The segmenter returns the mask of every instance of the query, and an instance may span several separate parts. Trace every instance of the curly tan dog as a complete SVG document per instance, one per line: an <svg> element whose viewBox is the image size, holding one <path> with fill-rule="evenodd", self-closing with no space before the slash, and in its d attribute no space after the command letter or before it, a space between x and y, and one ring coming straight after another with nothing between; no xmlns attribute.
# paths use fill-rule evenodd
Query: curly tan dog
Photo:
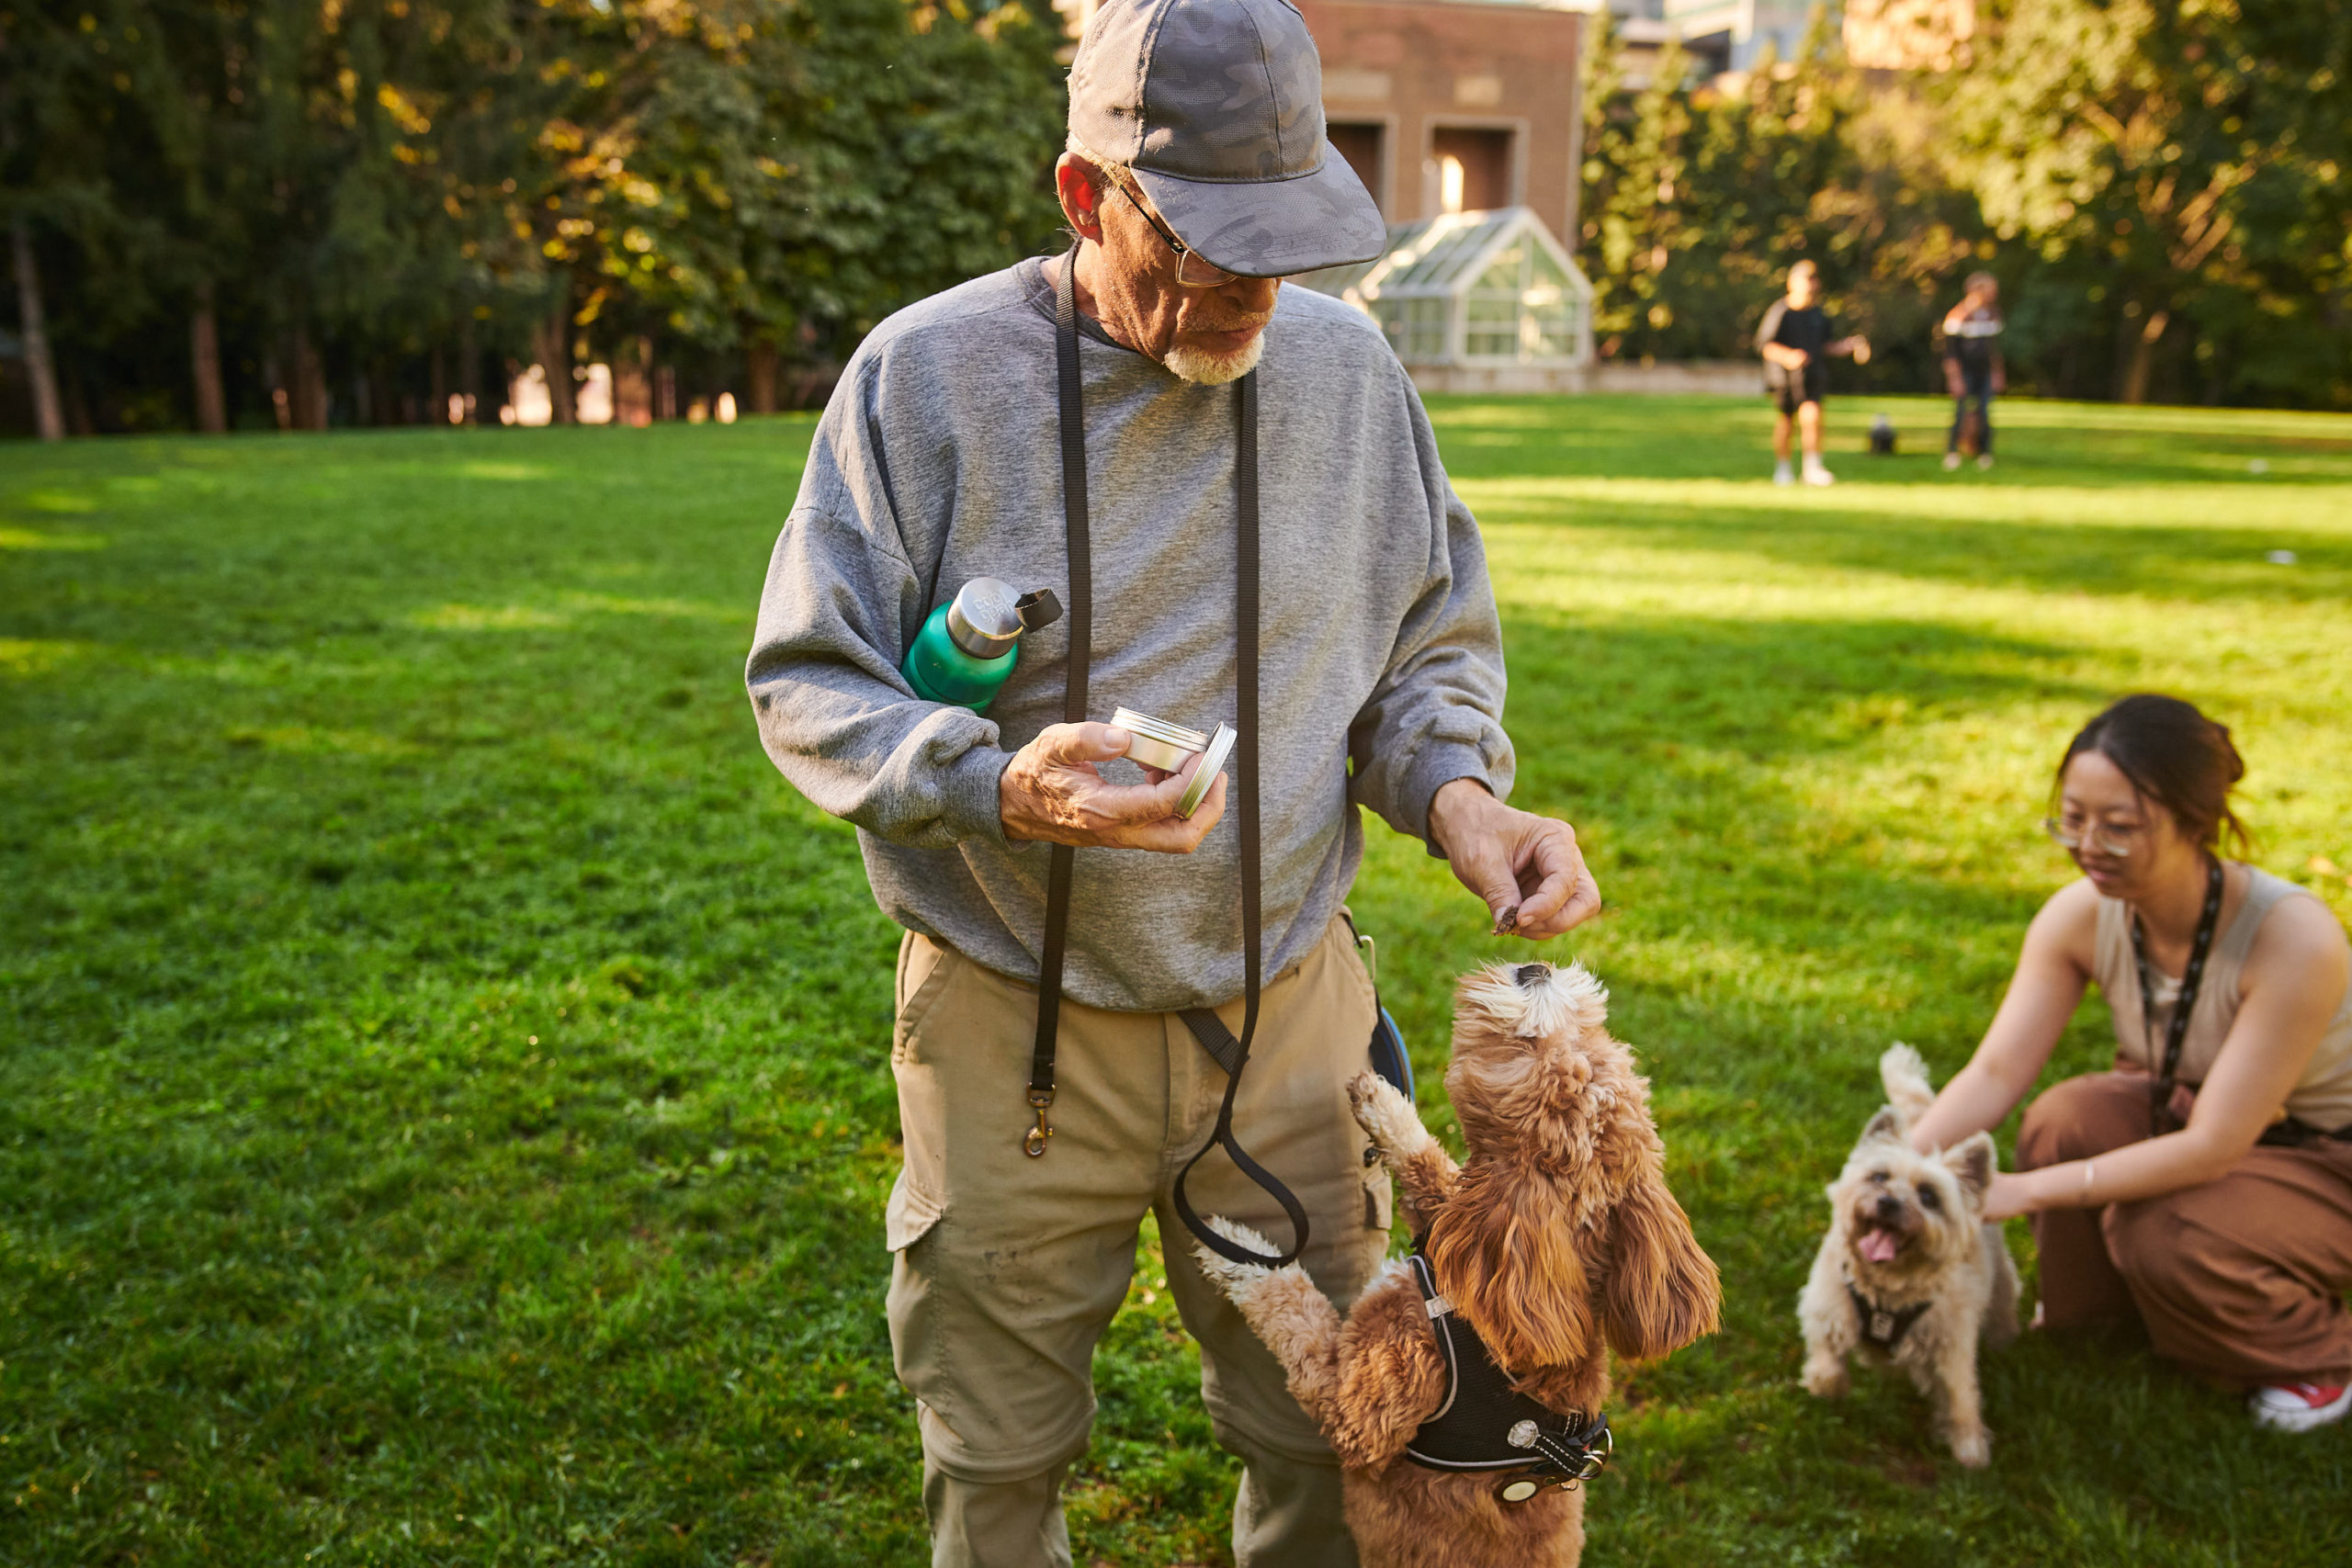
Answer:
<svg viewBox="0 0 2352 1568"><path fill-rule="evenodd" d="M1445 1305L1474 1331L1517 1389L1550 1412L1586 1419L1600 1413L1610 1388L1607 1348L1634 1360L1663 1356L1714 1330L1719 1304L1719 1278L1662 1179L1662 1149L1631 1054L1604 1032L1606 992L1580 965L1489 966L1462 982L1447 1084L1469 1154L1457 1168L1399 1092L1368 1072L1349 1087L1358 1119L1398 1181L1443 1302L1429 1304L1403 1262L1392 1259L1361 1295L1344 1320L1300 1269L1238 1265L1200 1248L1202 1261L1286 1369L1290 1388L1328 1435L1343 1465L1346 1519L1370 1568L1568 1568L1583 1545L1582 1492L1549 1484L1519 1505L1501 1501L1498 1475L1423 1468L1405 1450L1448 1397L1449 1371L1431 1319ZM1212 1223L1245 1246L1266 1247L1242 1227Z"/></svg>

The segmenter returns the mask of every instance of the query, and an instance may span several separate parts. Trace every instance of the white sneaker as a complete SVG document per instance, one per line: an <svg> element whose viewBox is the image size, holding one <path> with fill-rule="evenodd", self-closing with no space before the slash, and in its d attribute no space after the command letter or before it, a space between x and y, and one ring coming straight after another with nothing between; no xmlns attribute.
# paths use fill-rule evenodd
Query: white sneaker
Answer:
<svg viewBox="0 0 2352 1568"><path fill-rule="evenodd" d="M1976 467L1981 471L1990 471L1995 466L1995 459L1993 455L1989 453L1980 454L1976 459Z"/></svg>
<svg viewBox="0 0 2352 1568"><path fill-rule="evenodd" d="M1803 480L1806 485L1817 487L1828 487L1836 482L1835 477L1818 461L1806 463L1804 469Z"/></svg>
<svg viewBox="0 0 2352 1568"><path fill-rule="evenodd" d="M1787 462L1783 461L1776 464L1773 478L1774 484L1784 486L1796 482L1792 466Z"/></svg>
<svg viewBox="0 0 2352 1568"><path fill-rule="evenodd" d="M2310 1430L2341 1420L2352 1407L2352 1387L2301 1382L2266 1386L2256 1389L2248 1399L2249 1411L2257 1425L2283 1431L2299 1432Z"/></svg>
<svg viewBox="0 0 2352 1568"><path fill-rule="evenodd" d="M1948 451L1942 457L1942 467L1945 471L1957 471L1962 466L1962 455L1956 451Z"/></svg>

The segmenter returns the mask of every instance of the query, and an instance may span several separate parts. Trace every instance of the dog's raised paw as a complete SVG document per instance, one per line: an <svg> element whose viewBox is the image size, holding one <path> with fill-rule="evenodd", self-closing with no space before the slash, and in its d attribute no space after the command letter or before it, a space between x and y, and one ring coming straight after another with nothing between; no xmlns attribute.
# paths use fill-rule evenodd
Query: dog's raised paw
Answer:
<svg viewBox="0 0 2352 1568"><path fill-rule="evenodd" d="M1359 1073L1347 1086L1353 1117L1384 1156L1393 1162L1407 1156L1430 1138L1411 1102L1387 1080L1370 1071Z"/></svg>

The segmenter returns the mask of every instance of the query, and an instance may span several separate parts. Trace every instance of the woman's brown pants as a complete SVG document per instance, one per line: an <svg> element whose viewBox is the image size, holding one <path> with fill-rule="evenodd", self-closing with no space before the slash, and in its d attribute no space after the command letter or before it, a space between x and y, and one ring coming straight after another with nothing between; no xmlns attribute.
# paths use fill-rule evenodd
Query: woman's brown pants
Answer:
<svg viewBox="0 0 2352 1568"><path fill-rule="evenodd" d="M2198 1187L2101 1210L2055 1209L2033 1215L2044 1326L2063 1329L2124 1316L2136 1310L2158 1353L2207 1375L2239 1383L2352 1382L2352 1319L2342 1298L2352 1286L2352 1143L2328 1141L2310 1148L2256 1147L2223 1177ZM2028 1107L2017 1144L2017 1166L2029 1170L2098 1155L2152 1135L2147 1077L2137 1074L2102 1073L2061 1081Z"/></svg>

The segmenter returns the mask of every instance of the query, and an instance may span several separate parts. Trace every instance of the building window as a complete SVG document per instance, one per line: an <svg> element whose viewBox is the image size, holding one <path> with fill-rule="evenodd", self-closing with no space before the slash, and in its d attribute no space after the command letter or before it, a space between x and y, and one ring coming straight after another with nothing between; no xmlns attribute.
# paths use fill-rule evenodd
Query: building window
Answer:
<svg viewBox="0 0 2352 1568"><path fill-rule="evenodd" d="M1430 151L1438 167L1440 210L1445 213L1498 209L1511 204L1513 134L1510 130L1445 128L1434 130Z"/></svg>
<svg viewBox="0 0 2352 1568"><path fill-rule="evenodd" d="M1327 124L1327 135L1330 147L1347 162L1378 206L1382 204L1382 162L1385 127L1379 123L1334 122Z"/></svg>

